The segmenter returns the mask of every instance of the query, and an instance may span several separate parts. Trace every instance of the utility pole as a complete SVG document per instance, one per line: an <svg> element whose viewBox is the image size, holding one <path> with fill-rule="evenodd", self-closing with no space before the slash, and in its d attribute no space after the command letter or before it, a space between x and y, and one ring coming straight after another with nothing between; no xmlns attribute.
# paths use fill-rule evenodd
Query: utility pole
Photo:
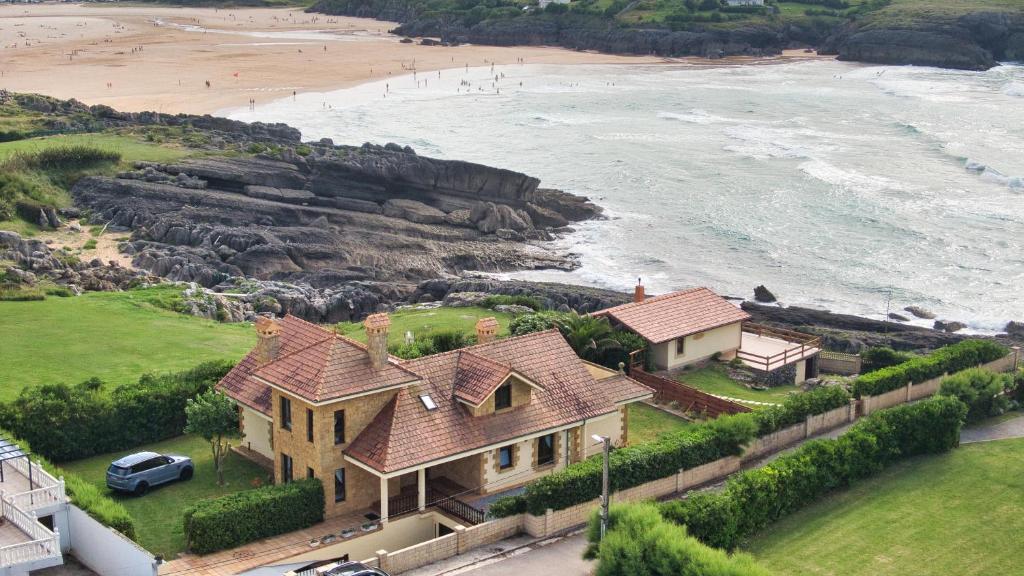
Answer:
<svg viewBox="0 0 1024 576"><path fill-rule="evenodd" d="M600 531L600 540L603 541L607 531L609 515L609 502L610 498L609 489L609 467L610 445L611 447L610 437L602 436L596 434L591 437L598 443L603 444L603 467L602 490L601 520Z"/></svg>

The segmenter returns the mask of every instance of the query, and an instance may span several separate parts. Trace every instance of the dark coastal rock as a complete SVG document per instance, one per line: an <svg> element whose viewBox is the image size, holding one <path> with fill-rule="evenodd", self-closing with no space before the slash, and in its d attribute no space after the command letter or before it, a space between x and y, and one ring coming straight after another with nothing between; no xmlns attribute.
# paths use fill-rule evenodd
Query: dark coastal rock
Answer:
<svg viewBox="0 0 1024 576"><path fill-rule="evenodd" d="M1011 321L1007 323L1004 329L1007 334L1012 337L1018 339L1024 339L1024 322L1015 321Z"/></svg>
<svg viewBox="0 0 1024 576"><path fill-rule="evenodd" d="M909 321L909 318L894 312L890 312L888 315L888 318L899 322L905 322Z"/></svg>
<svg viewBox="0 0 1024 576"><path fill-rule="evenodd" d="M958 321L951 321L935 320L933 329L949 333L953 333L966 328L966 324Z"/></svg>
<svg viewBox="0 0 1024 576"><path fill-rule="evenodd" d="M523 295L537 298L549 309L575 310L581 313L591 312L617 305L630 301L630 295L615 291L596 288L555 283L512 280L505 281L488 278L465 277L453 280L441 279L433 279L420 283L410 297L410 301L416 301L423 296L428 295L434 300L444 300L451 294L471 293L489 295Z"/></svg>
<svg viewBox="0 0 1024 576"><path fill-rule="evenodd" d="M425 224L439 224L445 222L445 213L442 211L415 200L399 199L390 199L385 202L383 206L383 215L403 219L413 222Z"/></svg>
<svg viewBox="0 0 1024 576"><path fill-rule="evenodd" d="M776 296L763 285L758 285L754 290L754 297L757 302L766 303L772 303L777 301Z"/></svg>

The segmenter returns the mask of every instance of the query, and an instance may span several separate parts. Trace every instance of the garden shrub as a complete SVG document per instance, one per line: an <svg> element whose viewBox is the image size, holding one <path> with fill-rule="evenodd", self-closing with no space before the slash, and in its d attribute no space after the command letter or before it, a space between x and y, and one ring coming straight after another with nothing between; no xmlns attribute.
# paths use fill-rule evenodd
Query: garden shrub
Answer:
<svg viewBox="0 0 1024 576"><path fill-rule="evenodd" d="M79 459L98 454L127 449L181 435L185 426L184 408L188 399L208 390L231 369L232 363L216 361L204 363L190 370L158 376L150 374L143 375L136 384L122 385L107 393L101 380L94 378L73 386L63 384L45 385L23 389L16 399L0 406L0 424L15 435L31 443L36 452L58 462Z"/></svg>
<svg viewBox="0 0 1024 576"><path fill-rule="evenodd" d="M521 495L515 495L498 499L489 506L488 513L495 518L501 518L511 516L522 513L526 511L526 499Z"/></svg>
<svg viewBox="0 0 1024 576"><path fill-rule="evenodd" d="M974 422L992 416L996 416L1005 412L1009 405L1009 400L1003 393L1007 390L1012 388L1014 376L1007 374L999 374L986 369L972 368L954 374L942 380L939 392L940 395L956 397L968 407L967 422Z"/></svg>
<svg viewBox="0 0 1024 576"><path fill-rule="evenodd" d="M825 413L838 407L849 406L850 394L840 387L836 386L825 386L803 393L791 395L784 400L782 405L767 407L754 413L755 418L759 426L758 435L763 436L805 421L808 416Z"/></svg>
<svg viewBox="0 0 1024 576"><path fill-rule="evenodd" d="M45 148L25 158L24 163L32 168L51 169L80 169L90 167L99 164L120 162L121 154L115 151L86 145L68 145Z"/></svg>
<svg viewBox="0 0 1024 576"><path fill-rule="evenodd" d="M728 480L724 489L717 495L699 496L663 504L660 510L668 520L688 527L689 532L706 543L733 550L742 539L752 536L770 524L835 490L877 473L896 460L919 455L945 452L958 445L960 428L968 410L959 400L949 397L936 397L914 404L905 405L873 413L837 439L812 441L760 468L737 474Z"/></svg>
<svg viewBox="0 0 1024 576"><path fill-rule="evenodd" d="M597 558L596 576L768 576L769 572L756 564L751 556L744 554L731 555L722 550L708 547L689 535L683 526L673 524L662 518L655 503L616 505L610 509L608 530L603 540L599 540L600 520L598 515L592 515L588 527L589 555Z"/></svg>
<svg viewBox="0 0 1024 576"><path fill-rule="evenodd" d="M866 374L884 368L902 363L914 358L913 354L907 352L897 351L889 347L871 347L861 353L862 364L861 367L861 374Z"/></svg>
<svg viewBox="0 0 1024 576"><path fill-rule="evenodd" d="M543 311L532 314L526 314L515 317L510 322L509 329L512 336L518 336L546 330L556 327L557 324L566 314L552 311Z"/></svg>
<svg viewBox="0 0 1024 576"><path fill-rule="evenodd" d="M535 311L539 311L545 309L544 303L537 297L526 295L492 295L483 299L480 303L480 307L491 309L500 305L507 305L524 306L530 308Z"/></svg>
<svg viewBox="0 0 1024 576"><path fill-rule="evenodd" d="M917 357L902 363L859 376L854 382L853 387L854 394L858 397L869 395L878 395L905 386L910 382L918 383L941 376L946 373L953 373L1004 357L1009 351L1006 347L991 340L965 340L955 344L941 348L926 356Z"/></svg>
<svg viewBox="0 0 1024 576"><path fill-rule="evenodd" d="M322 521L324 510L324 491L320 480L313 478L248 490L198 502L185 511L183 527L189 549L194 553L205 554L242 545L257 540L305 528Z"/></svg>

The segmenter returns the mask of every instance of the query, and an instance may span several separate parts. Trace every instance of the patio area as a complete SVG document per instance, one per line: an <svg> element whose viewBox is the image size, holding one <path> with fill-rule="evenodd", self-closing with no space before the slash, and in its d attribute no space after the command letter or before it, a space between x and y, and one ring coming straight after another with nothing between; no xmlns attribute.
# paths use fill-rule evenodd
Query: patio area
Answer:
<svg viewBox="0 0 1024 576"><path fill-rule="evenodd" d="M793 331L746 323L741 334L741 346L736 356L747 366L754 369L769 372L793 363L813 357L821 351L821 338Z"/></svg>

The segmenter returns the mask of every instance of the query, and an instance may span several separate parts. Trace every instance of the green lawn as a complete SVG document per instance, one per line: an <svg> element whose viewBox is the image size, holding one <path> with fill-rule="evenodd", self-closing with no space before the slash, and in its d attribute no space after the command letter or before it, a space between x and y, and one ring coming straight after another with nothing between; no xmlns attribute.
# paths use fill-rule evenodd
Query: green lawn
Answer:
<svg viewBox="0 0 1024 576"><path fill-rule="evenodd" d="M789 394L799 392L799 388L793 385L774 387L766 391L753 390L733 380L728 376L724 367L719 365L710 365L696 370L682 372L677 376L678 380L690 386L715 395L724 396L741 400L768 403L781 403Z"/></svg>
<svg viewBox="0 0 1024 576"><path fill-rule="evenodd" d="M693 425L694 423L643 403L633 403L628 406L628 437L630 446L653 441L660 435L664 433L683 429Z"/></svg>
<svg viewBox="0 0 1024 576"><path fill-rule="evenodd" d="M195 476L189 481L170 483L153 489L142 497L112 493L113 498L123 504L135 521L139 543L149 551L170 559L186 548L182 526L184 511L198 500L252 488L254 480L266 482L268 471L233 453L229 454L225 463L225 486L218 486L209 445L202 437L186 435L162 442L117 453L97 456L63 465L66 470L77 473L106 492L105 471L111 462L127 454L147 450L163 453L191 456L195 465Z"/></svg>
<svg viewBox="0 0 1024 576"><path fill-rule="evenodd" d="M492 316L496 318L501 328L498 336L508 335L508 326L511 316L487 309L474 307L462 307L456 308L442 307L432 309L399 311L391 314L391 325L389 335L389 344L403 344L407 330L411 331L416 337L440 330L460 330L468 334L475 334L475 323L481 318ZM338 332L357 340L366 342L365 331L361 322L344 322L337 325Z"/></svg>
<svg viewBox="0 0 1024 576"><path fill-rule="evenodd" d="M163 146L130 136L107 133L74 134L58 135L0 143L0 161L16 152L32 153L49 147L73 145L87 145L120 152L123 162L145 161L162 162L172 162L190 154L187 150L175 147Z"/></svg>
<svg viewBox="0 0 1024 576"><path fill-rule="evenodd" d="M168 372L190 368L201 362L216 359L239 360L255 343L255 332L249 324L224 324L168 311L152 305L153 300L166 297L179 288L167 287L115 293L92 292L69 298L50 297L42 301L14 302L0 301L0 392L0 401L14 398L23 387L46 383L76 383L95 376L112 385L134 382L144 372Z"/></svg>
<svg viewBox="0 0 1024 576"><path fill-rule="evenodd" d="M1024 439L968 444L947 454L916 459L896 465L880 475L791 516L769 528L746 547L765 566L780 575L895 576L1003 575L1023 573L1020 564L1020 534L1024 532Z"/></svg>

